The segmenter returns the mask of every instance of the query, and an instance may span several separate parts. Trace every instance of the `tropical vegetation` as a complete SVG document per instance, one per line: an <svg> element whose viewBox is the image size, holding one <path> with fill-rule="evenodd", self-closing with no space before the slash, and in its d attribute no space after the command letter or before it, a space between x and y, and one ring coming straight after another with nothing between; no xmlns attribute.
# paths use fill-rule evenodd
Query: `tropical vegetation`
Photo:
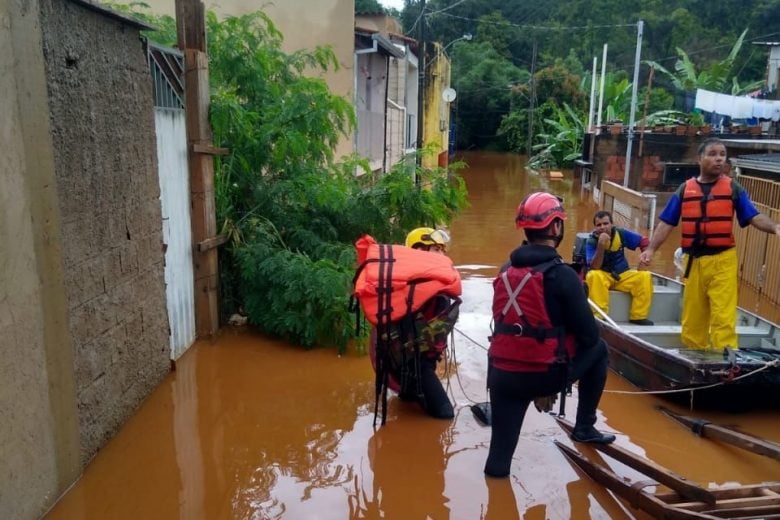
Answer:
<svg viewBox="0 0 780 520"><path fill-rule="evenodd" d="M420 0L406 0L401 16L406 33L415 38L424 19L427 40L449 43L467 33L474 34L470 42L459 41L451 46L452 82L459 94L453 112L458 127L458 148L495 148L526 153L530 125L535 155L531 163L564 165L577 155L582 131L587 124L593 56L600 58L603 44L609 45L601 121L629 121L638 19L645 21L636 116L647 124L697 121L701 115L690 113L693 90L700 88L737 95L759 89L763 83L767 57L762 47L745 45L750 41L777 36L774 27L780 26L780 2L773 0L726 0L714 3L701 0L572 0L556 2L532 3L515 0L427 0L423 17ZM651 67L657 72L649 85Z"/></svg>
<svg viewBox="0 0 780 520"><path fill-rule="evenodd" d="M211 98L210 117L216 146L228 148L231 154L215 162L215 185L218 227L231 238L220 252L221 304L224 313L242 310L259 329L305 347L332 345L344 350L354 335L355 319L348 306L356 260L353 243L361 234L371 234L381 241L400 242L408 230L421 225L446 224L465 203L465 185L453 171L416 169L402 163L387 174L374 180L365 160L355 157L337 162L333 151L336 143L355 123L354 109L347 100L330 92L324 80L310 73L317 70L327 71L339 65L329 46L289 53L282 51L282 35L263 12L221 19L209 11L207 25ZM172 46L175 29L173 18L146 16L160 30L147 36L164 45Z"/></svg>

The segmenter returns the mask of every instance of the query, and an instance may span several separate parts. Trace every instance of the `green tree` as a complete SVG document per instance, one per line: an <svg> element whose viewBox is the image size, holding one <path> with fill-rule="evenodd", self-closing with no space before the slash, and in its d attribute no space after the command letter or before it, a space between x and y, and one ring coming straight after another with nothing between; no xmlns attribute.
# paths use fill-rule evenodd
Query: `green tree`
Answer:
<svg viewBox="0 0 780 520"><path fill-rule="evenodd" d="M211 103L210 117L216 146L230 148L230 155L215 162L215 185L218 226L231 238L220 252L221 297L222 309L231 312L242 307L253 324L266 332L303 346L334 345L343 350L354 333L354 317L347 308L355 266L354 241L363 233L371 233L380 241L400 241L409 228L447 223L465 202L465 185L455 173L439 170L417 170L424 189L416 184L405 165L398 165L391 173L368 185L355 177L355 172L368 170L367 161L355 157L341 164L334 160L333 146L355 123L351 102L330 92L316 73L338 67L335 55L328 46L286 54L282 49L282 35L263 12L221 19L209 11L207 21ZM170 29L171 18L148 18L154 25ZM156 36L176 33L166 30Z"/></svg>
<svg viewBox="0 0 780 520"><path fill-rule="evenodd" d="M527 81L528 74L502 57L489 43L457 42L452 49L453 84L458 94L455 107L455 113L458 130L458 148L476 148L493 147L506 149L507 145L503 138L496 135L501 119L510 109L510 92L513 85Z"/></svg>
<svg viewBox="0 0 780 520"><path fill-rule="evenodd" d="M355 14L364 13L385 13L386 11L382 5L376 0L355 0Z"/></svg>

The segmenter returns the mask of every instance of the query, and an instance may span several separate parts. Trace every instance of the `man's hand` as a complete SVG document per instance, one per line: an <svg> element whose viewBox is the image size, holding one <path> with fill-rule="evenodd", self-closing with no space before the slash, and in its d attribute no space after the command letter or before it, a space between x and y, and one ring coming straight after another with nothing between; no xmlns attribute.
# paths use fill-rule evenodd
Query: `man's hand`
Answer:
<svg viewBox="0 0 780 520"><path fill-rule="evenodd" d="M606 233L603 233L599 235L599 236L597 245L599 249L605 250L609 247L611 240L611 239L610 235Z"/></svg>
<svg viewBox="0 0 780 520"><path fill-rule="evenodd" d="M557 394L543 397L539 397L533 400L534 405L538 412L549 413L552 409L557 399Z"/></svg>
<svg viewBox="0 0 780 520"><path fill-rule="evenodd" d="M649 267L654 251L648 248L641 252L639 258L639 266L645 268Z"/></svg>

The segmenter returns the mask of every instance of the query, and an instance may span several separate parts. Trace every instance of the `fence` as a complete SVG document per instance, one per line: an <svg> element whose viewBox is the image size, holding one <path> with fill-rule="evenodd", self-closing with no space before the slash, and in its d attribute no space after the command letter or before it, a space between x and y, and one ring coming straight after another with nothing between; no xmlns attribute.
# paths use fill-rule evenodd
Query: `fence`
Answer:
<svg viewBox="0 0 780 520"><path fill-rule="evenodd" d="M738 250L739 266L739 276L742 283L753 288L776 305L780 305L780 241L777 237L763 232L750 226L742 228L735 224L735 236ZM756 208L776 222L780 221L780 183L770 180L746 176L738 176L738 181L750 194Z"/></svg>
<svg viewBox="0 0 780 520"><path fill-rule="evenodd" d="M601 182L600 199L600 206L606 210L611 212L613 216L613 223L618 226L636 229L646 229L653 230L656 213L656 195L651 193L640 193L606 180Z"/></svg>

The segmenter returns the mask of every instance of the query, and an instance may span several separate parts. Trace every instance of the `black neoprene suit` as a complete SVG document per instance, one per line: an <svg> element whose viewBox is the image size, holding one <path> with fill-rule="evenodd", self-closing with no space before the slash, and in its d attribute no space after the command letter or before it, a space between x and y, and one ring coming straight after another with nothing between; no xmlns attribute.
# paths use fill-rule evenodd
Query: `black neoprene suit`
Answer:
<svg viewBox="0 0 780 520"><path fill-rule="evenodd" d="M562 264L551 268L546 272L544 280L545 305L553 326L562 326L576 338L576 353L568 368L568 382L579 381L578 386L579 399L576 416L576 427L592 427L596 421L596 411L606 380L608 362L606 344L600 339L597 325L588 304L580 277L569 266ZM552 365L548 372L513 372L488 366L488 387L490 392L492 419L491 441L484 473L491 476L503 477L509 474L512 457L516 448L524 416L529 405L533 399L554 394L561 391L564 380L563 365ZM510 259L511 265L518 267L538 265L559 255L553 247L538 245L523 245L512 252Z"/></svg>

